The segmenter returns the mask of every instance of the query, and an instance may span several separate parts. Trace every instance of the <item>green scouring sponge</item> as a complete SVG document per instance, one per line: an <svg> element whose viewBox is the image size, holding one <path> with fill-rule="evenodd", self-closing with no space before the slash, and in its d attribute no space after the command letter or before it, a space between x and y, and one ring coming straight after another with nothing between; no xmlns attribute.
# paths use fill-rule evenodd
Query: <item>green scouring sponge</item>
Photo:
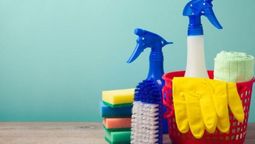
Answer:
<svg viewBox="0 0 255 144"><path fill-rule="evenodd" d="M111 131L106 130L106 134L105 139L109 144L130 144L130 141L131 131L115 131L109 132Z"/></svg>

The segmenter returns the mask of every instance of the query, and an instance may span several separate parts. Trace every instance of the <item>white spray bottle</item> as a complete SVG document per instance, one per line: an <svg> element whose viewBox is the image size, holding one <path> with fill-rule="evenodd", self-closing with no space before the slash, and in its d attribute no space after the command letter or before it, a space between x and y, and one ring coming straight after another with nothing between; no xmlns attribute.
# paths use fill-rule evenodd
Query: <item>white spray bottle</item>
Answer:
<svg viewBox="0 0 255 144"><path fill-rule="evenodd" d="M206 67L205 62L204 47L204 43L203 28L201 22L201 16L203 15L208 18L208 19L216 28L221 29L222 29L222 27L218 21L213 11L212 6L213 8L212 1L213 0L191 0L185 7L183 13L184 16L188 16L189 18L188 34L187 41L187 63L186 68L185 77L202 77L207 78L208 76Z"/></svg>

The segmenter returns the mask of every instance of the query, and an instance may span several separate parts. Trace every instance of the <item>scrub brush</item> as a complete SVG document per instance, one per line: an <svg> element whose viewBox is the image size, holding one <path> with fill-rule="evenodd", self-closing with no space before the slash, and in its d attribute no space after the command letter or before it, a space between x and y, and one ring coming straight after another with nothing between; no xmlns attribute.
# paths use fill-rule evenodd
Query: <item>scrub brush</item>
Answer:
<svg viewBox="0 0 255 144"><path fill-rule="evenodd" d="M168 44L172 44L172 42L168 42L160 36L154 33L141 29L136 29L134 34L138 35L137 44L136 48L132 55L128 61L128 64L132 62L142 53L145 48L151 48L149 73L148 74L147 79L138 84L135 90L134 102L133 104L131 126L131 144L162 144L163 128L167 129L167 124L165 120L163 123L163 114L164 110L162 102L162 97L161 90L164 85L164 81L162 79L162 75L164 74L163 65L163 55L162 48Z"/></svg>
<svg viewBox="0 0 255 144"><path fill-rule="evenodd" d="M131 144L161 144L162 142L162 132L163 134L162 127L162 114L163 114L161 102L161 97L159 97L159 93L161 93L160 89L154 81L150 80L145 80L137 86L136 92L135 101L133 105L133 111L131 123Z"/></svg>

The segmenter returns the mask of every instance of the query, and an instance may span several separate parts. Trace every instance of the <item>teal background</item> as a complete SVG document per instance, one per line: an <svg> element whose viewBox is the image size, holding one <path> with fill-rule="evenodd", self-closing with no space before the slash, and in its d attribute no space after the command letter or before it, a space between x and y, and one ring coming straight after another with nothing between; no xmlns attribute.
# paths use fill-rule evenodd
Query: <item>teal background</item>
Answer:
<svg viewBox="0 0 255 144"><path fill-rule="evenodd" d="M164 50L165 60L165 71L173 71L185 68L186 58L186 36L187 18L182 16L182 10L187 0L0 0L0 121L100 121L99 106L102 90L135 87L136 83L145 78L147 74L149 50L145 51L133 64L127 64L126 62L136 44L136 37L133 33L134 28L141 27L158 33L169 40L174 41L174 45L166 46ZM255 56L255 29L254 0L238 1L214 0L214 9L218 18L225 29L221 31L214 29L207 20L203 18L206 37L206 52L207 68L212 69L214 56L222 50L244 51ZM250 120L255 122L255 98L253 97Z"/></svg>

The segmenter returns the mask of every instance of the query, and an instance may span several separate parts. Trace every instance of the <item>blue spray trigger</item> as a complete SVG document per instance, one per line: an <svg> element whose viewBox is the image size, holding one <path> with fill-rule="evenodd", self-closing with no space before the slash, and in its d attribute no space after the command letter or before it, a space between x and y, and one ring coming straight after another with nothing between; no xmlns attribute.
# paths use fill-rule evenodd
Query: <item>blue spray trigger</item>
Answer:
<svg viewBox="0 0 255 144"><path fill-rule="evenodd" d="M184 8L183 13L184 16L189 16L190 21L189 24L189 28L188 35L203 35L203 31L201 23L201 16L204 15L209 20L212 25L218 29L222 29L222 27L215 15L213 9L212 0L190 0L192 1L188 2Z"/></svg>
<svg viewBox="0 0 255 144"><path fill-rule="evenodd" d="M205 15L211 23L212 24L218 29L223 29L223 28L216 17L212 9L213 8L206 8L208 9L204 9L204 10Z"/></svg>
<svg viewBox="0 0 255 144"><path fill-rule="evenodd" d="M137 39L137 43L136 47L131 56L127 62L127 63L131 63L138 58L141 53L147 48L151 48L152 50L152 52L162 52L162 47L163 47L168 44L172 44L172 42L167 42L165 39L158 35L149 31L138 28L136 30L135 28L134 35L135 33L138 37Z"/></svg>

